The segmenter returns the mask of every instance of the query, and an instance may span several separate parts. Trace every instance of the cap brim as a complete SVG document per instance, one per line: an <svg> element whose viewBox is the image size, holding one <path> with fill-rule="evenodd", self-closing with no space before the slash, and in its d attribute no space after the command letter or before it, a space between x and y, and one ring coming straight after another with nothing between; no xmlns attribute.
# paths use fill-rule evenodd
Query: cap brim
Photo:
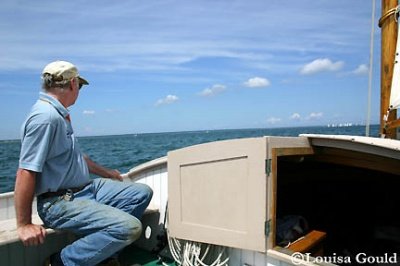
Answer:
<svg viewBox="0 0 400 266"><path fill-rule="evenodd" d="M87 85L90 83L85 79L79 76L78 79L79 77L80 84Z"/></svg>

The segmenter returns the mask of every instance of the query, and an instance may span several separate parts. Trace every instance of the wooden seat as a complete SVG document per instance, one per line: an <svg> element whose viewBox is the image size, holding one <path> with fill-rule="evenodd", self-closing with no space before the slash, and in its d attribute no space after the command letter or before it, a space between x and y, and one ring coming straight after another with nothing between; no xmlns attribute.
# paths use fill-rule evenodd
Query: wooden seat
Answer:
<svg viewBox="0 0 400 266"><path fill-rule="evenodd" d="M16 222L16 218L10 218L12 219L0 220L0 246L18 241L19 241L19 237L17 231ZM34 214L33 216L32 214L32 223L35 224L43 225L43 223L38 214ZM144 216L158 211L158 208L148 207L143 215ZM61 233L61 231L56 230L48 228L46 228L47 235L57 232Z"/></svg>
<svg viewBox="0 0 400 266"><path fill-rule="evenodd" d="M326 237L326 233L321 231L313 230L303 237L291 244L288 248L290 250L294 252L309 253L314 256L322 256L323 254L323 241Z"/></svg>

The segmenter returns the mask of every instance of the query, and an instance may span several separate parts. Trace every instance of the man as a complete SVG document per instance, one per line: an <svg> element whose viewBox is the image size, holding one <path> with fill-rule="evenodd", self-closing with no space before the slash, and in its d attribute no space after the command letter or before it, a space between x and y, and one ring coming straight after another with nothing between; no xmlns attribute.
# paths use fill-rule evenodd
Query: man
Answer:
<svg viewBox="0 0 400 266"><path fill-rule="evenodd" d="M19 168L17 172L15 187L15 203L18 235L25 246L37 245L45 241L46 231L41 225L32 224L31 217L33 197L37 195L37 207L39 215L47 227L70 231L81 237L58 253L51 257L52 265L96 265L139 238L142 228L139 219L150 202L152 195L151 189L146 185L134 183L123 183L121 175L118 171L100 166L81 153L70 122L68 107L74 104L78 97L81 87L89 83L80 76L77 69L73 64L63 61L56 61L47 65L44 69L42 75L43 84L39 99L33 107L22 127L22 141ZM98 175L104 178L91 179L89 173Z"/></svg>

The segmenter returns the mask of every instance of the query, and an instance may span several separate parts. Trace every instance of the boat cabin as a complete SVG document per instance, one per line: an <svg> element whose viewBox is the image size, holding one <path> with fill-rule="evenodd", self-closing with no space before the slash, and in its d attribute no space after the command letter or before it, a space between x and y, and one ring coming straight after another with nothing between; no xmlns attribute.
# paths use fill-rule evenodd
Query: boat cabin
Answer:
<svg viewBox="0 0 400 266"><path fill-rule="evenodd" d="M395 140L348 136L336 136L305 135L298 137L269 137L223 141L197 145L168 153L169 203L169 232L171 237L264 253L278 254L274 251L289 254L298 251L316 256L320 255L352 258L361 252L376 256L398 251L400 247L400 224L396 219L396 212L400 202L400 142ZM292 234L292 239L282 239L288 232Z"/></svg>

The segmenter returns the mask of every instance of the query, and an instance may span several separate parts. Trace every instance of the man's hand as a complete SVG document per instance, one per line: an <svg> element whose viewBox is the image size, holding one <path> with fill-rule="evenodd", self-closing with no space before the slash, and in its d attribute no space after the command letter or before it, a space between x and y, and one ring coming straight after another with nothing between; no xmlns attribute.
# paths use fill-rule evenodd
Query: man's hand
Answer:
<svg viewBox="0 0 400 266"><path fill-rule="evenodd" d="M109 172L108 176L109 178L121 181L123 181L123 179L120 172L119 171L114 169L111 169L107 172Z"/></svg>
<svg viewBox="0 0 400 266"><path fill-rule="evenodd" d="M43 244L46 236L46 231L44 227L40 225L32 224L25 224L27 225L20 226L17 228L17 232L19 237L25 246L35 246L39 244Z"/></svg>
<svg viewBox="0 0 400 266"><path fill-rule="evenodd" d="M84 155L84 158L86 162L90 173L106 178L114 179L116 180L123 181L123 179L119 171L114 169L110 169L102 166L98 164L93 161L86 155Z"/></svg>

